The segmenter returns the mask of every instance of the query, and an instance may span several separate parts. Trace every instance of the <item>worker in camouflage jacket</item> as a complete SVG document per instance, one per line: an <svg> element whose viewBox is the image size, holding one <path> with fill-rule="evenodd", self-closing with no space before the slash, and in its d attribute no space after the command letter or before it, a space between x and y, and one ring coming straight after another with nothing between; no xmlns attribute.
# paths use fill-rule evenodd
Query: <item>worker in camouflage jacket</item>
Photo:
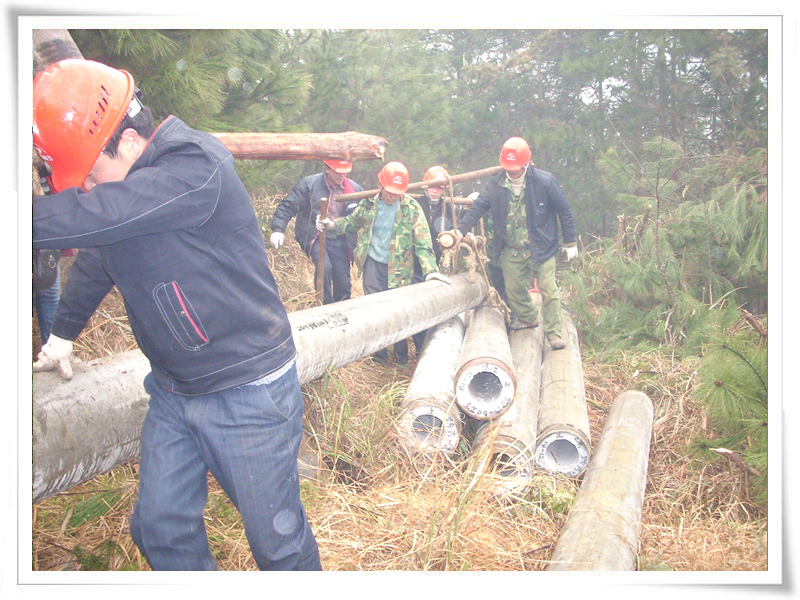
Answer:
<svg viewBox="0 0 800 600"><path fill-rule="evenodd" d="M362 275L364 294L370 294L413 284L415 257L419 262L425 280L435 279L449 283L449 279L438 271L429 228L422 208L413 198L405 194L409 183L408 169L398 161L385 164L378 176L380 191L376 197L363 199L352 214L334 220L317 218L317 229L331 231L340 234L363 230L354 253L354 261ZM395 358L399 364L408 364L408 340L401 340L394 345ZM372 355L379 362L386 362L389 354L385 348Z"/></svg>

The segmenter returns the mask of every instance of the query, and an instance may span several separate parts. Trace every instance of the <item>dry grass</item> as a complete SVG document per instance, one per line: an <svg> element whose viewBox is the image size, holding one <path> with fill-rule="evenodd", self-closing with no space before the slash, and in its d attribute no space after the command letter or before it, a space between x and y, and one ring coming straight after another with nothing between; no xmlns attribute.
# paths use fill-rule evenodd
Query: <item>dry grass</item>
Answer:
<svg viewBox="0 0 800 600"><path fill-rule="evenodd" d="M523 498L502 502L488 494L492 475L477 472L464 460L416 464L398 450L396 431L400 402L413 370L414 358L408 368L377 366L366 360L353 363L303 386L306 408L305 423L310 445L321 457L320 478L302 482L302 496L319 544L323 568L336 571L512 571L544 569L580 483L547 474L538 475L532 490ZM767 569L766 509L750 502L745 473L721 457L711 464L694 459L686 450L692 438L707 428L703 412L691 397L696 365L659 354L619 354L613 364L601 364L591 356L584 356L584 371L593 444L597 442L613 398L626 389L640 389L654 401L655 415L639 551L639 570L712 571L762 571ZM127 520L136 494L136 464L127 464L33 507L33 570L148 570L127 532ZM212 549L222 570L256 570L237 513L211 476L206 521ZM279 252L268 249L282 296L290 311L313 305L313 268L287 231L287 245ZM107 317L96 315L75 350L83 360L132 348L120 297L111 294L101 309ZM266 198L255 204L264 224L274 208L275 198ZM354 273L354 297L363 293Z"/></svg>

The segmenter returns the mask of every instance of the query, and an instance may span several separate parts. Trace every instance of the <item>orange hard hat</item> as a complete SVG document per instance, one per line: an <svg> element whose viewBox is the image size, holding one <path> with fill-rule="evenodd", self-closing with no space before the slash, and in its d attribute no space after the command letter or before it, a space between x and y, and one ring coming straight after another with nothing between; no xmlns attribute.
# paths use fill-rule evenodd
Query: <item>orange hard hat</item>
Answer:
<svg viewBox="0 0 800 600"><path fill-rule="evenodd" d="M80 59L68 59L53 63L33 80L33 141L35 149L50 168L49 184L54 192L82 185L97 159L123 119L131 104L135 89L133 77L128 73L97 62Z"/></svg>
<svg viewBox="0 0 800 600"><path fill-rule="evenodd" d="M384 166L378 175L378 179L381 186L387 191L394 194L404 194L409 186L409 173L406 167L401 162L390 162Z"/></svg>
<svg viewBox="0 0 800 600"><path fill-rule="evenodd" d="M515 171L523 168L530 162L531 156L531 151L526 141L519 137L512 137L505 142L500 153L500 165L506 170Z"/></svg>
<svg viewBox="0 0 800 600"><path fill-rule="evenodd" d="M423 178L423 182L429 181L440 180L449 180L449 174L446 169L442 167L437 165L429 168L426 172Z"/></svg>
<svg viewBox="0 0 800 600"><path fill-rule="evenodd" d="M342 174L346 174L352 172L352 163L348 161L340 160L324 160L323 162L329 167L336 172Z"/></svg>

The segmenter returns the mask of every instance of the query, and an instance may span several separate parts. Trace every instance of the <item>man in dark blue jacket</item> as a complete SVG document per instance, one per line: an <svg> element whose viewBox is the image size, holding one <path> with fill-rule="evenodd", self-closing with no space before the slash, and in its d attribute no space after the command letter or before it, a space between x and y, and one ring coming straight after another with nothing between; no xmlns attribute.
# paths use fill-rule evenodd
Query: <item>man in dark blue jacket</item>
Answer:
<svg viewBox="0 0 800 600"><path fill-rule="evenodd" d="M501 172L491 178L459 223L458 230L463 234L469 232L486 212L491 211L494 259L501 265L509 304L515 317L510 326L511 330L538 326L538 311L528 292L532 277L537 277L542 299L542 308L546 338L553 350L563 349L566 345L562 338L563 324L559 292L556 282L556 256L559 250L559 223L564 241L566 257L569 262L577 255L577 234L572 210L560 185L552 174L534 167L529 146L522 138L512 137L504 144L500 156Z"/></svg>
<svg viewBox="0 0 800 600"><path fill-rule="evenodd" d="M322 198L327 199L327 216L332 219L348 215L357 207L358 201L343 203L332 199L341 194L363 191L361 186L347 177L352 169L352 163L344 160L324 160L325 172L302 178L277 207L272 220L270 241L276 250L283 245L285 231L290 221L295 217L295 236L303 251L313 260L315 267L315 282L319 265L319 233L315 226L316 217L320 215ZM349 299L351 295L351 279L350 274L351 252L355 245L355 234L350 235L328 232L326 236L323 293L323 304Z"/></svg>
<svg viewBox="0 0 800 600"><path fill-rule="evenodd" d="M130 524L132 537L154 570L212 570L217 567L210 552L203 518L209 470L239 509L252 552L260 569L321 570L317 545L300 501L297 462L303 407L290 324L267 260L263 239L249 196L236 174L231 153L212 135L193 130L171 115L155 130L150 110L138 101L131 75L92 61L68 60L52 65L34 80L34 146L51 168L50 184L54 194L33 199L33 240L35 248L81 248L73 265L46 344L33 371L56 369L69 379L71 345L106 294L116 285L124 298L131 328L153 371L143 381L151 399L142 432L138 498Z"/></svg>

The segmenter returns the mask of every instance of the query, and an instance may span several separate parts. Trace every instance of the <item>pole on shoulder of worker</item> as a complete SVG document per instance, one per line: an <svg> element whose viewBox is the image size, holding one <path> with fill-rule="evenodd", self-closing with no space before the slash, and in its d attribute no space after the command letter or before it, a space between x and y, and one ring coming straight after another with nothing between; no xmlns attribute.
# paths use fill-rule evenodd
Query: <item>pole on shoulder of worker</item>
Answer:
<svg viewBox="0 0 800 600"><path fill-rule="evenodd" d="M320 305L324 305L324 275L326 255L326 231L322 230L319 234L319 251L318 256L315 286L317 299ZM327 216L327 206L328 200L322 197L320 207L320 218L324 220Z"/></svg>

